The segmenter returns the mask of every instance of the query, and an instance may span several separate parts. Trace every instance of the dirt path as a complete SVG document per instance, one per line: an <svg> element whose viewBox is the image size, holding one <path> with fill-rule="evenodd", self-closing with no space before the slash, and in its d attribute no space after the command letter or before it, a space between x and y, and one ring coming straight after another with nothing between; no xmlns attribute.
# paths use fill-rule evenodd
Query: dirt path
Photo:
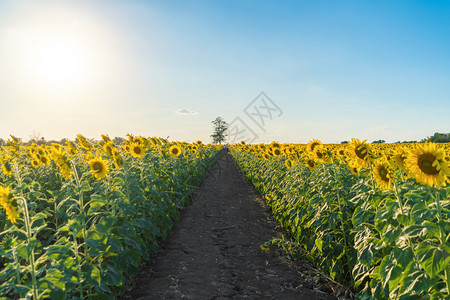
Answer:
<svg viewBox="0 0 450 300"><path fill-rule="evenodd" d="M336 299L325 285L321 288L324 292L314 288L320 286L319 277L309 274L285 258L282 251L273 246L267 252L260 250L260 245L271 238L280 234L277 224L271 217L255 190L244 180L229 154L224 153L194 196L192 205L183 210L180 221L176 224L162 247L149 264L143 268L134 288L123 299L298 299Z"/></svg>

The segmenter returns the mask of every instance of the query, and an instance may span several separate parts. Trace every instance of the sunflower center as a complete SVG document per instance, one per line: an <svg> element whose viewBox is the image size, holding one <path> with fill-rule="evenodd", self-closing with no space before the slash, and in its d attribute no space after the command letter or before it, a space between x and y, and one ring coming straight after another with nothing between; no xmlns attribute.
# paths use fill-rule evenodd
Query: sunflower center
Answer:
<svg viewBox="0 0 450 300"><path fill-rule="evenodd" d="M314 167L314 161L310 160L308 160L307 163L310 167Z"/></svg>
<svg viewBox="0 0 450 300"><path fill-rule="evenodd" d="M439 174L439 171L433 166L433 162L437 159L436 158L433 154L429 153L425 153L425 154L420 155L418 159L418 165L421 171L429 175L434 175Z"/></svg>
<svg viewBox="0 0 450 300"><path fill-rule="evenodd" d="M356 146L355 153L360 159L364 160L367 155L367 149L363 146L358 146L357 148Z"/></svg>
<svg viewBox="0 0 450 300"><path fill-rule="evenodd" d="M378 171L379 171L380 178L384 181L387 182L389 182L389 178L387 177L388 173L388 172L385 167L381 166Z"/></svg>
<svg viewBox="0 0 450 300"><path fill-rule="evenodd" d="M322 158L323 154L319 151L317 151L316 154L319 159Z"/></svg>
<svg viewBox="0 0 450 300"><path fill-rule="evenodd" d="M92 167L93 169L96 173L100 173L102 169L102 164L99 162L95 162Z"/></svg>
<svg viewBox="0 0 450 300"><path fill-rule="evenodd" d="M137 154L141 154L141 150L140 147L136 147L132 150Z"/></svg>
<svg viewBox="0 0 450 300"><path fill-rule="evenodd" d="M315 142L313 143L312 143L310 147L311 151L314 151L314 148L320 144L316 142Z"/></svg>

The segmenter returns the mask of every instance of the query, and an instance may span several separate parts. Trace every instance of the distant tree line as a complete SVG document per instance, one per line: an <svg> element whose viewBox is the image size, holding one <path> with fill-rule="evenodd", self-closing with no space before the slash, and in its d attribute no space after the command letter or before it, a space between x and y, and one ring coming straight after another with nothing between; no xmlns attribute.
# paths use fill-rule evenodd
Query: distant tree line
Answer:
<svg viewBox="0 0 450 300"><path fill-rule="evenodd" d="M437 131L434 135L429 137L422 140L420 141L423 142L427 142L442 143L446 143L450 142L450 133L437 133Z"/></svg>
<svg viewBox="0 0 450 300"><path fill-rule="evenodd" d="M449 143L450 141L450 133L437 133L437 131L434 135L423 139L419 142L423 143L425 142L444 143ZM418 143L418 141L410 140L412 141L398 141L395 143ZM385 140L380 139L380 140L373 141L372 143L385 143ZM347 141L342 141L341 144L345 144L349 142Z"/></svg>

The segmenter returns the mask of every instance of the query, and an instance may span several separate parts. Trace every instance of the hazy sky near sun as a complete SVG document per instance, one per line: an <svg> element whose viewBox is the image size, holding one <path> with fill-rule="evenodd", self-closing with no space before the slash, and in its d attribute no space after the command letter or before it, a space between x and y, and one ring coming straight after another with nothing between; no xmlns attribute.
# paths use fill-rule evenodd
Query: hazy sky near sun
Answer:
<svg viewBox="0 0 450 300"><path fill-rule="evenodd" d="M39 134L47 139L74 138L79 132L90 138L99 138L102 133L114 137L131 133L137 135L167 137L171 140L194 141L200 139L210 143L213 126L210 122L220 115L231 124L238 116L257 137L253 142L268 142L272 141L305 143L314 138L329 143L355 138L373 140L383 139L389 142L420 139L438 132L450 132L450 1L216 1L139 1L93 0L61 1L1 0L0 5L0 137L4 139L13 134L27 141L32 134ZM243 111L263 91L282 112L273 112L272 119L266 118L261 128Z"/></svg>

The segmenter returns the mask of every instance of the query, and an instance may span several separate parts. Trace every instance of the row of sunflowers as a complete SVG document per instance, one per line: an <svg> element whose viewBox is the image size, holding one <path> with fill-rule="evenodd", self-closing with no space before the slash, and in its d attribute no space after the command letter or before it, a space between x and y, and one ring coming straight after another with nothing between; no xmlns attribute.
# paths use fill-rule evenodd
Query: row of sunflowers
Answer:
<svg viewBox="0 0 450 300"><path fill-rule="evenodd" d="M231 153L242 172L262 194L277 219L288 232L289 236L268 241L261 246L263 250L273 244L277 244L285 249L294 258L302 259L306 257L313 261L333 279L348 287L360 299L440 299L449 298L450 279L450 183L450 144L417 143L371 144L353 138L349 144L323 144L318 140L313 140L306 145L276 143L253 145L240 144L230 145Z"/></svg>
<svg viewBox="0 0 450 300"><path fill-rule="evenodd" d="M190 195L200 183L217 158L221 147L216 145L206 145L199 141L194 143L172 142L159 138L148 138L129 134L123 145L117 145L106 135L102 135L102 141L93 141L79 134L75 141L66 140L65 144L38 145L34 144L24 146L14 135L0 151L1 174L0 179L0 299L16 299L28 297L34 299L81 299L85 298L112 299L127 287L132 277L137 275L139 264L158 248L158 243L166 237L174 223L179 217L179 210L190 202Z"/></svg>

